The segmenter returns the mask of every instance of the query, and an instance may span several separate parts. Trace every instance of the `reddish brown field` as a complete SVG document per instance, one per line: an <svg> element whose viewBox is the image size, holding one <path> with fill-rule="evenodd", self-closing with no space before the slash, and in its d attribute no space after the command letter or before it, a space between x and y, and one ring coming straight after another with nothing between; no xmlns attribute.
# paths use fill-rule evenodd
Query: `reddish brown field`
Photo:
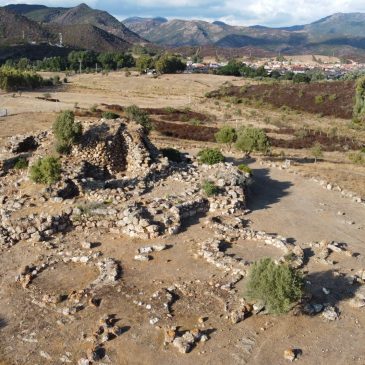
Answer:
<svg viewBox="0 0 365 365"><path fill-rule="evenodd" d="M281 83L273 84L261 84L245 86L240 88L236 86L226 87L210 93L210 97L223 97L228 96L238 98L237 102L241 99L245 99L259 101L270 104L278 108L285 107L306 112L337 117L338 118L351 119L353 110L354 100L355 86L353 81L336 81L332 82L321 82L306 84ZM316 97L323 99L316 101Z"/></svg>
<svg viewBox="0 0 365 365"><path fill-rule="evenodd" d="M159 120L153 120L153 125L156 131L167 137L172 137L182 139L200 141L211 142L215 141L214 135L218 130L217 128L204 126L199 126L187 124L166 122Z"/></svg>

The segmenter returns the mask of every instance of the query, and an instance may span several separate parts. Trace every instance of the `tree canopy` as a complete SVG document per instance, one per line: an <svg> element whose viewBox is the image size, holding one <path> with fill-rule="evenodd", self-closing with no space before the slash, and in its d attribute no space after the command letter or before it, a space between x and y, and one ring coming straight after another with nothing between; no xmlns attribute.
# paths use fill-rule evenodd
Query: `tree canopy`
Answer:
<svg viewBox="0 0 365 365"><path fill-rule="evenodd" d="M164 54L156 61L155 66L157 70L161 73L175 73L183 71L186 69L186 63L183 62L180 57L174 55L168 54Z"/></svg>
<svg viewBox="0 0 365 365"><path fill-rule="evenodd" d="M262 129L251 127L244 127L239 129L237 135L237 139L235 145L237 149L244 152L249 155L254 151L267 153L270 147L269 141L265 133Z"/></svg>

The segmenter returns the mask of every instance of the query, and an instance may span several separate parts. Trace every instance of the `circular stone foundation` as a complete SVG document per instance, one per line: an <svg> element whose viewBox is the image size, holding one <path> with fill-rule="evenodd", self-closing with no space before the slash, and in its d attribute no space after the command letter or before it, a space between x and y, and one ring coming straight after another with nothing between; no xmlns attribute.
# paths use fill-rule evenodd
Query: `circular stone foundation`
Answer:
<svg viewBox="0 0 365 365"><path fill-rule="evenodd" d="M36 286L41 292L48 293L66 294L75 290L77 291L85 288L98 277L99 271L96 266L74 263L65 263L61 262L51 268L49 268L38 274L36 278L32 281L32 285Z"/></svg>

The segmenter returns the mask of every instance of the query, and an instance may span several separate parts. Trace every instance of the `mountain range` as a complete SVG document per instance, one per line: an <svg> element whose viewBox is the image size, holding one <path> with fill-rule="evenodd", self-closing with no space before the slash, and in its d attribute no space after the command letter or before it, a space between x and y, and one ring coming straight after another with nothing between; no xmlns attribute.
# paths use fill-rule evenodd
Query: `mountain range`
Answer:
<svg viewBox="0 0 365 365"><path fill-rule="evenodd" d="M204 47L220 49L227 49L231 48L256 50L266 54L330 54L334 53L338 56L350 56L365 57L365 13L337 13L307 25L298 25L290 27L274 28L262 26L233 26L220 21L210 22L199 20L166 19L161 17L153 18L133 17L120 21L105 11L93 9L83 3L73 8L53 7L38 5L14 4L0 8L0 45L15 44L22 41L55 43L59 42L59 33L62 33L63 44L68 47L98 51L121 50L129 49L134 45L150 46L157 45L161 48L194 47Z"/></svg>
<svg viewBox="0 0 365 365"><path fill-rule="evenodd" d="M337 13L307 25L278 28L271 28L258 25L254 26L234 26L218 21L212 23L200 20L181 20L177 19L169 20L162 18L127 18L123 22L128 28L151 42L162 45L174 47L189 46L202 46L213 45L219 47L228 47L237 48L250 46L258 47L275 52L292 53L308 53L316 51L320 53L327 53L335 52L339 54L354 53L365 53L365 13Z"/></svg>

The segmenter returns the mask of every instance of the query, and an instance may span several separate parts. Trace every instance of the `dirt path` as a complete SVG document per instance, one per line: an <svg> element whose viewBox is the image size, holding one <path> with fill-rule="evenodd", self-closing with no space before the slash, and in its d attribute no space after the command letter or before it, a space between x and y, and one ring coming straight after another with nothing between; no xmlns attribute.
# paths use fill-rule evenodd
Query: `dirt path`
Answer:
<svg viewBox="0 0 365 365"><path fill-rule="evenodd" d="M360 254L353 261L340 259L335 265L326 267L315 263L308 254L310 271L314 273L312 283L332 289L334 297L330 299L336 301L341 313L341 319L335 323L327 323L317 316L312 317L302 316L271 317L272 327L261 335L250 357L249 364L262 365L272 363L273 358L280 359L283 348L290 346L301 349L303 353L299 361L302 365L321 364L364 364L364 349L353 338L363 338L364 316L361 310L352 309L346 302L347 296L340 290L341 282L333 273L338 272L355 272L358 267L364 267L365 239L365 207L346 198L342 198L339 193L326 190L314 182L278 169L267 169L256 163L250 165L254 169L255 183L250 187L248 207L253 210L248 216L252 221L254 229L281 234L300 244L326 239L347 243L351 250ZM286 364L285 360L278 360L277 364ZM344 212L346 215L338 215L338 211ZM351 225L343 221L354 221Z"/></svg>
<svg viewBox="0 0 365 365"><path fill-rule="evenodd" d="M255 163L250 166L254 169L255 183L250 187L248 206L253 211L249 216L253 223L253 227L257 229L280 234L293 239L299 244L326 239L348 243L352 250L356 250L363 254L365 253L365 210L364 206L342 197L340 193L324 189L315 182L282 170L266 168ZM345 215L338 215L339 211Z"/></svg>

